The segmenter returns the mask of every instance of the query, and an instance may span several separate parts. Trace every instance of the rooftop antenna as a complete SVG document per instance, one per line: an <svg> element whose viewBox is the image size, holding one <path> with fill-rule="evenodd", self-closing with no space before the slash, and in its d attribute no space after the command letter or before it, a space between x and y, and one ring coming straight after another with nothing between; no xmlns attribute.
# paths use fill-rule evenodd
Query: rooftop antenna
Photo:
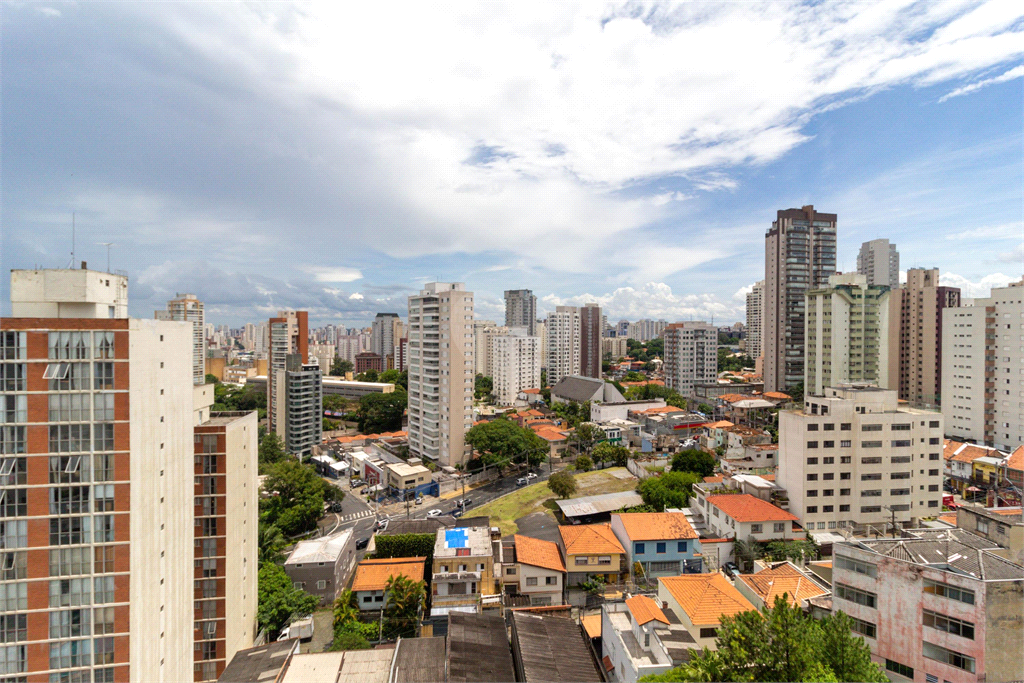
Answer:
<svg viewBox="0 0 1024 683"><path fill-rule="evenodd" d="M114 243L96 243L102 246L106 246L107 254L107 268L106 272L111 273L110 266L110 248L116 244Z"/></svg>
<svg viewBox="0 0 1024 683"><path fill-rule="evenodd" d="M72 239L71 256L68 268L73 268L75 261L75 211L72 214Z"/></svg>

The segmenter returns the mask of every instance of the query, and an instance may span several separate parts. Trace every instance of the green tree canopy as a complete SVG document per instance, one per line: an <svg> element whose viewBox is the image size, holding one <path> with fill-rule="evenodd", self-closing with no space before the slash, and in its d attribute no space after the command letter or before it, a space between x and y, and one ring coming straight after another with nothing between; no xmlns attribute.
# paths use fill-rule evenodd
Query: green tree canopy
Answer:
<svg viewBox="0 0 1024 683"><path fill-rule="evenodd" d="M640 372L634 371L630 371L626 373L622 381L633 382L642 382L647 380L646 376Z"/></svg>
<svg viewBox="0 0 1024 683"><path fill-rule="evenodd" d="M263 522L277 525L285 535L292 536L308 531L316 527L317 522L323 513L324 493L324 481L316 472L312 466L304 464L292 458L287 458L265 468L266 477L262 488L271 495L260 500L260 515Z"/></svg>
<svg viewBox="0 0 1024 683"><path fill-rule="evenodd" d="M686 506L694 484L699 482L702 478L695 473L672 471L659 476L647 478L641 482L638 488L644 503L653 507L659 511L663 511L667 508L681 508Z"/></svg>
<svg viewBox="0 0 1024 683"><path fill-rule="evenodd" d="M672 459L671 464L672 471L687 472L693 472L703 477L709 476L713 474L715 467L715 458L710 454L698 449L688 449L677 453Z"/></svg>
<svg viewBox="0 0 1024 683"><path fill-rule="evenodd" d="M397 389L391 393L371 393L361 397L357 414L359 431L364 434L397 431L401 429L403 416L407 406L408 398L406 393Z"/></svg>
<svg viewBox="0 0 1024 683"><path fill-rule="evenodd" d="M748 356L733 356L728 349L719 347L718 352L718 372L724 372L726 371L735 372L741 371L744 367L748 368L756 366L753 359Z"/></svg>
<svg viewBox="0 0 1024 683"><path fill-rule="evenodd" d="M604 463L610 462L616 466L625 467L632 452L628 447L605 441L596 445L591 453L591 456L595 462Z"/></svg>
<svg viewBox="0 0 1024 683"><path fill-rule="evenodd" d="M397 384L401 379L402 375L401 371L394 369L389 369L379 374L378 379L379 382Z"/></svg>
<svg viewBox="0 0 1024 683"><path fill-rule="evenodd" d="M561 470L550 475L547 481L547 486L554 494L560 498L569 498L577 491L577 482L571 473L566 470Z"/></svg>
<svg viewBox="0 0 1024 683"><path fill-rule="evenodd" d="M220 384L220 380L217 376L213 374L207 373L204 379L205 383L210 384Z"/></svg>
<svg viewBox="0 0 1024 683"><path fill-rule="evenodd" d="M493 381L491 377L488 377L478 373L475 378L474 389L474 395L477 400L484 399L490 396L493 390Z"/></svg>
<svg viewBox="0 0 1024 683"><path fill-rule="evenodd" d="M585 453L589 453L597 441L605 438L605 432L597 425L590 422L580 422L569 437L569 441L576 444L579 452Z"/></svg>
<svg viewBox="0 0 1024 683"><path fill-rule="evenodd" d="M558 402L554 402L551 407L555 414L566 422L568 427L574 428L582 422L590 421L591 403L588 401L581 403L572 401L567 403Z"/></svg>
<svg viewBox="0 0 1024 683"><path fill-rule="evenodd" d="M275 635L286 625L293 616L302 616L312 613L318 606L318 598L293 587L291 580L280 565L268 561L258 571L258 598L257 619L260 629L265 628Z"/></svg>
<svg viewBox="0 0 1024 683"><path fill-rule="evenodd" d="M525 462L530 466L535 466L544 462L548 456L550 448L547 442L531 430L523 427L503 416L475 425L466 433L465 441L481 454L481 459L485 465L503 468L511 464Z"/></svg>
<svg viewBox="0 0 1024 683"><path fill-rule="evenodd" d="M624 396L629 400L650 400L658 398L663 398L667 404L684 410L687 409L688 401L676 391L667 387L655 384L648 383L648 384L631 387L625 392Z"/></svg>
<svg viewBox="0 0 1024 683"><path fill-rule="evenodd" d="M353 378L357 381L370 382L377 382L379 379L379 372L372 368L358 374Z"/></svg>
<svg viewBox="0 0 1024 683"><path fill-rule="evenodd" d="M324 410L342 413L346 413L350 411L353 403L347 398L334 394L327 394L323 396L323 406Z"/></svg>
<svg viewBox="0 0 1024 683"><path fill-rule="evenodd" d="M389 577L385 587L385 604L383 618L383 632L384 638L389 639L400 637L414 637L417 629L419 611L425 596L425 584L421 581L413 581L407 577L400 575Z"/></svg>
<svg viewBox="0 0 1024 683"><path fill-rule="evenodd" d="M590 471L593 467L593 461L586 455L579 455L576 459L574 465L575 470L583 472Z"/></svg>
<svg viewBox="0 0 1024 683"><path fill-rule="evenodd" d="M261 520L258 524L257 538L258 562L261 567L264 563L271 562L277 562L282 559L281 550L287 545L286 540L278 527Z"/></svg>
<svg viewBox="0 0 1024 683"><path fill-rule="evenodd" d="M260 441L258 451L258 461L261 471L267 466L281 461L286 455L283 442L276 432L266 432Z"/></svg>
<svg viewBox="0 0 1024 683"><path fill-rule="evenodd" d="M335 356L330 369L329 375L334 376L343 376L347 373L353 371L354 367L352 361Z"/></svg>

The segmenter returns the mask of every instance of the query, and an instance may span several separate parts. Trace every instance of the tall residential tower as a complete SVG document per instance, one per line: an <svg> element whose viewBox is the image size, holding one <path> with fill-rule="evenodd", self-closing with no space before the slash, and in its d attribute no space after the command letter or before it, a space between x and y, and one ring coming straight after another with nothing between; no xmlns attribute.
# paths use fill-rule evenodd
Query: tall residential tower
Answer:
<svg viewBox="0 0 1024 683"><path fill-rule="evenodd" d="M580 321L580 374L587 377L602 378L602 364L601 343L604 328L600 307L595 303L588 303L579 309Z"/></svg>
<svg viewBox="0 0 1024 683"><path fill-rule="evenodd" d="M278 405L279 398L278 373L286 368L287 357L292 354L299 354L304 361L308 356L308 313L304 311L280 311L278 316L269 320L269 355L268 359L267 408L269 427L270 431L279 432L277 417L283 413L283 406Z"/></svg>
<svg viewBox="0 0 1024 683"><path fill-rule="evenodd" d="M883 285L895 289L899 287L899 269L900 261L898 252L895 244L890 243L888 239L877 239L863 243L857 256L857 272L865 275L869 286Z"/></svg>
<svg viewBox="0 0 1024 683"><path fill-rule="evenodd" d="M752 291L746 295L746 353L756 361L762 354L763 318L763 309L764 305L763 296L765 282L763 280L754 284Z"/></svg>
<svg viewBox="0 0 1024 683"><path fill-rule="evenodd" d="M205 329L204 306L194 294L184 293L178 293L175 298L167 302L167 307L165 311L156 311L154 315L155 319L191 322L193 327L192 345L193 369L193 384L205 384Z"/></svg>
<svg viewBox="0 0 1024 683"><path fill-rule="evenodd" d="M529 336L536 336L537 313L536 308L537 297L528 289L521 290L508 290L504 292L505 306L505 327L509 328L516 327L525 327Z"/></svg>
<svg viewBox="0 0 1024 683"><path fill-rule="evenodd" d="M555 311L548 315L546 325L547 342L546 357L546 378L549 386L553 386L563 377L581 374L580 345L580 312L577 307L567 306L558 306Z"/></svg>

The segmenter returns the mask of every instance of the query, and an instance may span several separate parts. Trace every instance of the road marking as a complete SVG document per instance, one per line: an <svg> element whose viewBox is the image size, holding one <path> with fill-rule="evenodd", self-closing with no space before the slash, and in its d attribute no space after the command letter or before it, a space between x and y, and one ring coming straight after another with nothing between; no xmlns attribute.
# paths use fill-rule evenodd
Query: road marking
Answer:
<svg viewBox="0 0 1024 683"><path fill-rule="evenodd" d="M363 518L374 515L371 510L366 510L358 513L353 513L346 515L341 519L344 521L349 521Z"/></svg>

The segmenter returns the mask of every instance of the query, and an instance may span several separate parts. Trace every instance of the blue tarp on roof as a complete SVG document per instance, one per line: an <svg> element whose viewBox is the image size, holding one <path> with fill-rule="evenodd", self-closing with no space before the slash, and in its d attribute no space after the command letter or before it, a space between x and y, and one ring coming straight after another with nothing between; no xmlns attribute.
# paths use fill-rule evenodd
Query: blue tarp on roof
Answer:
<svg viewBox="0 0 1024 683"><path fill-rule="evenodd" d="M462 548L467 547L467 533L465 529L451 529L445 531L445 544L447 548Z"/></svg>

